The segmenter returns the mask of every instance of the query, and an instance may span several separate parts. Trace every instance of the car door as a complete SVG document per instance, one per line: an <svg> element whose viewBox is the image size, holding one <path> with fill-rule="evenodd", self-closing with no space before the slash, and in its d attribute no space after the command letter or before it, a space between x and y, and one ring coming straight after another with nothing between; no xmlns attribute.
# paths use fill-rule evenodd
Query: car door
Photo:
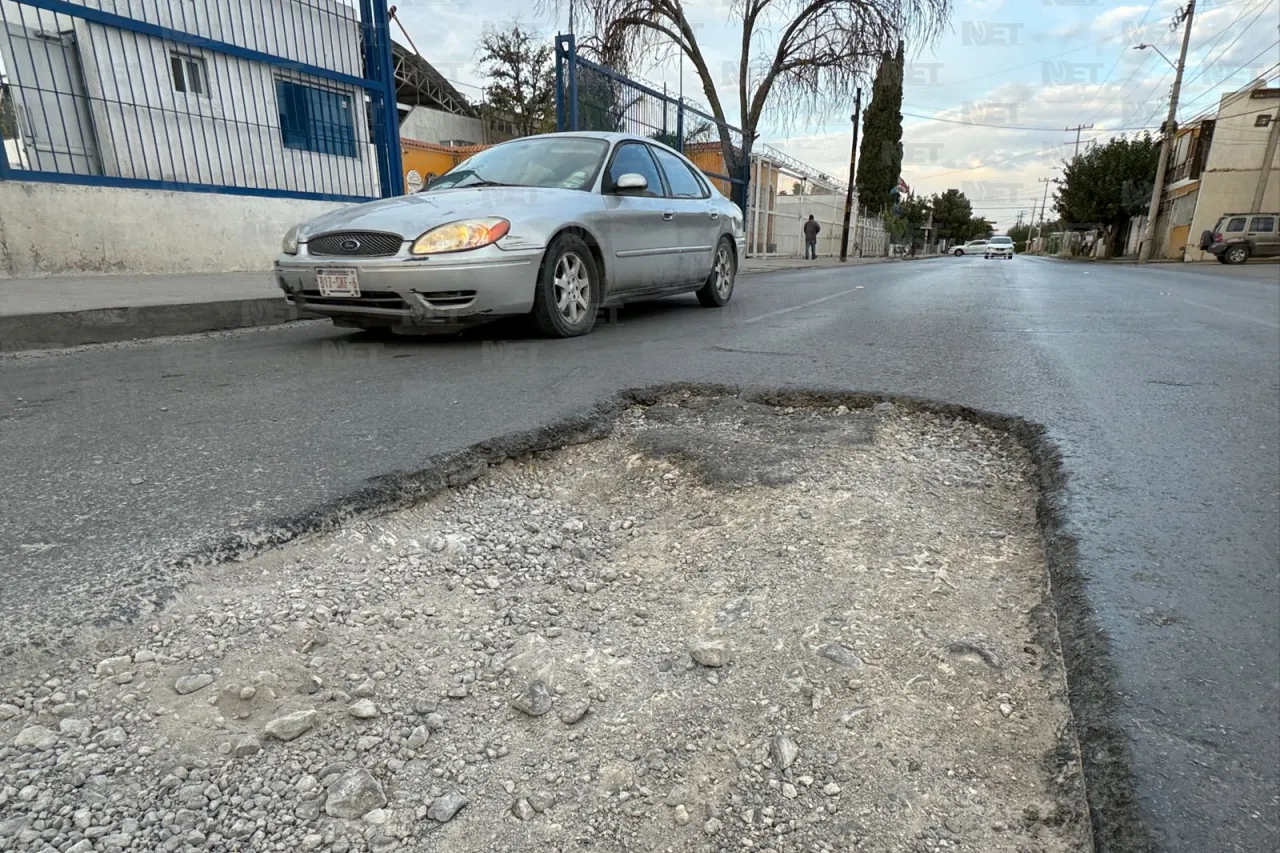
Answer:
<svg viewBox="0 0 1280 853"><path fill-rule="evenodd" d="M615 148L603 178L602 191L605 197L606 224L604 238L608 245L611 291L619 294L660 288L680 279L680 243L675 212L666 196L666 189L660 172L647 144L627 141ZM625 174L640 174L649 182L646 191L619 190L617 181Z"/></svg>
<svg viewBox="0 0 1280 853"><path fill-rule="evenodd" d="M680 241L680 267L681 285L704 281L710 274L713 254L723 227L719 220L719 211L712 203L709 192L687 163L673 152L659 146L650 146L666 181L668 198L675 211L678 237Z"/></svg>
<svg viewBox="0 0 1280 853"><path fill-rule="evenodd" d="M1280 237L1277 233L1277 217L1273 215L1252 215L1246 236L1253 245L1252 255L1259 257L1272 257L1280 255Z"/></svg>

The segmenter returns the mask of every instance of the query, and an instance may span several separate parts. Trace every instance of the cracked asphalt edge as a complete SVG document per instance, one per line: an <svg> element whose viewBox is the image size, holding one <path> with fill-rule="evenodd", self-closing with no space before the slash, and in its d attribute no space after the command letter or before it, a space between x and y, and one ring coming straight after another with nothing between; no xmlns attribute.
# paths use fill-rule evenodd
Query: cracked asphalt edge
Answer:
<svg viewBox="0 0 1280 853"><path fill-rule="evenodd" d="M1155 844L1139 816L1128 737L1117 720L1116 676L1108 638L1097 622L1079 566L1076 540L1068 531L1067 476L1062 457L1045 426L1014 416L912 396L790 386L767 388L699 383L672 383L619 391L600 403L534 429L493 438L460 451L429 457L419 469L380 475L348 495L248 530L238 531L187 555L143 568L136 585L149 590L135 610L112 622L133 622L144 602L159 608L174 597L183 584L174 581L175 568L188 577L191 571L243 560L301 538L329 532L357 517L393 512L476 480L506 460L602 439L610 433L617 419L629 406L649 406L675 393L731 396L771 406L870 408L881 402L891 402L904 412L926 413L970 421L1010 435L1031 455L1037 496L1036 516L1048 563L1051 608L1041 604L1034 616L1040 641L1052 647L1055 632L1065 661L1070 703L1083 770L1096 853L1155 853ZM33 640L28 650L56 653L57 646ZM20 648L0 648L0 659L18 652Z"/></svg>

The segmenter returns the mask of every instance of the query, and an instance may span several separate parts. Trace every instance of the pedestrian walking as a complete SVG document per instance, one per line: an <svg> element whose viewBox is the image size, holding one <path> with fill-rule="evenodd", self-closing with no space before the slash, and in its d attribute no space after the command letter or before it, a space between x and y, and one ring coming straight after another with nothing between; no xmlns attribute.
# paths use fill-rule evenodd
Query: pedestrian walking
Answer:
<svg viewBox="0 0 1280 853"><path fill-rule="evenodd" d="M812 214L810 214L808 220L804 223L803 230L805 241L805 259L816 259L816 246L817 236L821 230L820 224L816 222Z"/></svg>

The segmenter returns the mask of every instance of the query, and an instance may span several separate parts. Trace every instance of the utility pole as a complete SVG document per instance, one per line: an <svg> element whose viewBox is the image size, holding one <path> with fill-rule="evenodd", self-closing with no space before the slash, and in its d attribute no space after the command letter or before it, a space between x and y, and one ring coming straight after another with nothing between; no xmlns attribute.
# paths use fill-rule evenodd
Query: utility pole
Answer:
<svg viewBox="0 0 1280 853"><path fill-rule="evenodd" d="M1261 211L1277 148L1278 143L1280 143L1280 109L1271 117L1269 133L1258 183L1254 195L1251 212L1256 213Z"/></svg>
<svg viewBox="0 0 1280 853"><path fill-rule="evenodd" d="M1075 149L1074 156L1078 158L1079 152L1079 148L1081 139L1080 134L1083 129L1092 129L1095 125L1091 123L1087 125L1078 125L1074 127L1068 127L1063 129L1066 131L1070 131L1074 130L1076 133Z"/></svg>
<svg viewBox="0 0 1280 853"><path fill-rule="evenodd" d="M1195 7L1195 0L1189 0L1185 10L1181 10L1174 18L1174 27L1179 23L1185 24L1179 59L1175 69L1175 78L1171 92L1168 114L1162 130L1164 135L1161 147L1143 241L1140 245L1138 263L1143 264L1149 262L1153 249L1156 225L1167 167L1176 130L1176 113L1191 32Z"/></svg>
<svg viewBox="0 0 1280 853"><path fill-rule="evenodd" d="M848 253L850 224L856 175L856 166L860 117L861 87L856 89L855 104L855 112L852 117L853 129L849 174L844 211L840 258L841 262L846 262Z"/></svg>
<svg viewBox="0 0 1280 853"><path fill-rule="evenodd" d="M1047 193L1049 185L1053 181L1053 177L1038 179L1037 180L1045 185L1042 202L1039 223L1039 237L1043 238L1043 229L1045 214L1047 207Z"/></svg>

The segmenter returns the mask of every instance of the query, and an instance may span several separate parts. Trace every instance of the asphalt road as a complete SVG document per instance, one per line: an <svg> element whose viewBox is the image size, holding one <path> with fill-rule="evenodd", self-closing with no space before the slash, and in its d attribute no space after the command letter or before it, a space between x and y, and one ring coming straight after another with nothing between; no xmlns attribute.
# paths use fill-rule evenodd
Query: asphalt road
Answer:
<svg viewBox="0 0 1280 853"><path fill-rule="evenodd" d="M320 324L0 360L0 647L145 609L147 601L184 578L163 563L237 529L251 529L350 493L376 475L413 469L429 456L575 412L622 388L677 381L818 386L923 396L1020 416L1048 426L1066 461L1068 526L1079 539L1079 568L1117 669L1117 718L1131 738L1141 817L1161 850L1194 853L1276 849L1280 814L1280 265L1212 268L1105 266L1022 258L1008 262L947 259L744 277L730 309L709 312L688 299L635 307L582 340L547 342L489 335L466 341L369 343Z"/></svg>

